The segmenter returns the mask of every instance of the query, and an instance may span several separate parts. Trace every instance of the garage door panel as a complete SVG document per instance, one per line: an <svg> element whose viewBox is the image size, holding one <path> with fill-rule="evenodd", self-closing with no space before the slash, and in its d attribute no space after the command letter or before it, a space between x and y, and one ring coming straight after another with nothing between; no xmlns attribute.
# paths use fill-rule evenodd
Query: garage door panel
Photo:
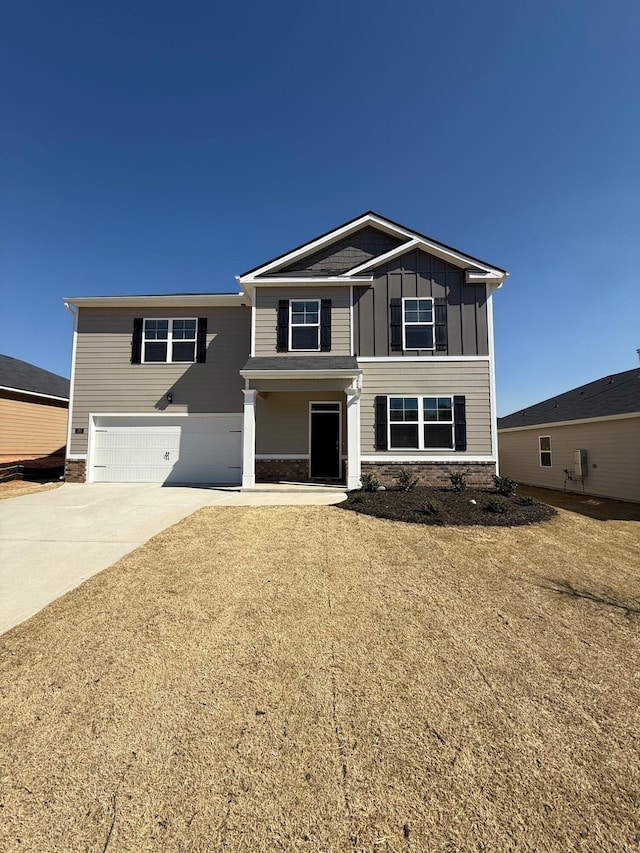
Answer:
<svg viewBox="0 0 640 853"><path fill-rule="evenodd" d="M241 450L242 444L241 415L173 419L169 424L165 418L158 424L158 419L137 417L129 419L119 416L112 421L107 415L97 420L94 438L93 465L93 480L101 482L231 483L241 482Z"/></svg>
<svg viewBox="0 0 640 853"><path fill-rule="evenodd" d="M107 466L95 466L94 471L94 482L167 482L168 473L172 469L161 466L134 466L128 465L120 466L114 464Z"/></svg>

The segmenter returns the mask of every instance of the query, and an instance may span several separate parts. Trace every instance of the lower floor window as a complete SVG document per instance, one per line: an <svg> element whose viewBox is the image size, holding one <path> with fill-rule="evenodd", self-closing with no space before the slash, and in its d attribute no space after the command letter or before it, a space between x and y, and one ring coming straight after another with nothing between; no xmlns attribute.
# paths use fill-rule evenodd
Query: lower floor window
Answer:
<svg viewBox="0 0 640 853"><path fill-rule="evenodd" d="M551 438L550 436L539 436L540 467L552 467Z"/></svg>
<svg viewBox="0 0 640 853"><path fill-rule="evenodd" d="M389 449L411 448L423 450L436 449L454 449L454 440L453 397L389 397Z"/></svg>

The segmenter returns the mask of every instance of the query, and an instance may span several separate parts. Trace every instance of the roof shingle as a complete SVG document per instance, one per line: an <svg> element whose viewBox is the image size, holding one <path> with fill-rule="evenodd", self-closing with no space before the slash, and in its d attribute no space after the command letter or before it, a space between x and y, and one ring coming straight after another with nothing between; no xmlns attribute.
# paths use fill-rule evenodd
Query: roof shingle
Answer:
<svg viewBox="0 0 640 853"><path fill-rule="evenodd" d="M68 379L23 361L4 355L0 355L0 386L33 393L68 399L70 383Z"/></svg>
<svg viewBox="0 0 640 853"><path fill-rule="evenodd" d="M498 419L498 429L505 429L591 418L640 412L640 367L631 370L607 376Z"/></svg>

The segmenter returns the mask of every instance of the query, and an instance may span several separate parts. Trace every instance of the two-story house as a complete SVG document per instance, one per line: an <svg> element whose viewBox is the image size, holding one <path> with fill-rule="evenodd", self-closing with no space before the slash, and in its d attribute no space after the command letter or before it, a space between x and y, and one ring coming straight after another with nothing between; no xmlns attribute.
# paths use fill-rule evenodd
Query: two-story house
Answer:
<svg viewBox="0 0 640 853"><path fill-rule="evenodd" d="M401 468L411 469L424 483L445 483L451 471L465 471L470 483L487 484L496 470L497 452L492 296L509 273L370 212L237 277L240 293L66 298L66 304L75 315L67 469L67 480L84 481L253 484L271 481L324 481L358 487L362 472L375 473L382 483L390 483Z"/></svg>

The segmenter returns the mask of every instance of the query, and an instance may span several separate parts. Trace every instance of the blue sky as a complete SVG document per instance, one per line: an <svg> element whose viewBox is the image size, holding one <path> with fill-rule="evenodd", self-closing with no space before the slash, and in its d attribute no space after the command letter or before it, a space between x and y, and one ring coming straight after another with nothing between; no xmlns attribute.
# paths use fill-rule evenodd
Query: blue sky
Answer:
<svg viewBox="0 0 640 853"><path fill-rule="evenodd" d="M494 299L499 413L504 414L607 374L635 367L640 339L640 295L636 256L640 233L640 52L637 47L640 7L636 0L541 0L520 3L466 0L442 3L363 0L218 4L207 2L13 2L0 13L0 282L3 293L2 352L69 376L72 321L62 306L62 296L235 290L234 276L369 209L506 269L512 274Z"/></svg>

